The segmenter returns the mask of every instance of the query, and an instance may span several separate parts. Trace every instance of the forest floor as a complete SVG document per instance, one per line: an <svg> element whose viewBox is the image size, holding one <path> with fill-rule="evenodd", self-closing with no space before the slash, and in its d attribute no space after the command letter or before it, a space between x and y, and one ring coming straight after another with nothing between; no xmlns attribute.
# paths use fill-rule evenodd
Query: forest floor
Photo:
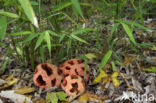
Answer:
<svg viewBox="0 0 156 103"><path fill-rule="evenodd" d="M129 46L129 41L127 36L125 35L122 39L117 42L114 48L115 52L117 53L121 60L120 65L115 65L116 71L120 73L116 79L120 82L120 86L116 88L113 86L113 82L104 81L104 80L97 84L93 84L93 80L97 77L98 68L101 62L102 58L107 51L102 49L102 52L98 50L95 42L94 41L89 45L82 46L82 51L79 51L78 55L90 54L95 56L88 60L88 64L90 67L89 76L90 76L89 80L86 84L86 91L79 96L73 99L72 103L107 103L156 103L156 73L155 75L156 69L156 45L144 48L138 48L141 54L134 52ZM0 75L0 91L12 91L17 91L21 94L25 94L23 95L31 98L31 99L28 103L45 103L46 94L52 91L54 92L63 90L60 88L52 88L48 90L41 89L34 85L33 78L34 72L31 68L31 66L26 67L22 67L18 65L18 63L15 59L11 59L7 65L5 73ZM150 42L152 43L156 43L156 20L146 20L145 26L152 29L150 32L138 29L134 29L134 37L138 43L146 43ZM110 76L106 79L110 78L113 72L112 70L111 63L108 62L103 69ZM110 32L108 29L101 26L98 27L101 28L101 34L99 38L107 37ZM13 103L13 98L17 99L16 95L12 94L9 100L1 96L0 99L5 103ZM4 57L5 49L0 47L0 61L3 62ZM95 25L90 25L94 22L89 19L87 24L86 22L86 27L94 28ZM103 42L100 41L102 45L103 47L106 44L102 44ZM132 97L132 94L135 95L135 98ZM76 53L73 57L77 57ZM87 33L86 36L90 36ZM24 98L19 96L18 98ZM12 93L8 92L6 93ZM110 25L112 24L107 24ZM116 57L111 57L114 58ZM2 67L2 62L1 65Z"/></svg>

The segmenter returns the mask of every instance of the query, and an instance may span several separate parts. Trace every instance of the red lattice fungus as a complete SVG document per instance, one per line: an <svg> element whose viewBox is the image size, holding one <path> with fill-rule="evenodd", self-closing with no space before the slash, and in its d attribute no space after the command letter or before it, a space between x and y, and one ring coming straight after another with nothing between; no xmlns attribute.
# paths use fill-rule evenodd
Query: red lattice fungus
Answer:
<svg viewBox="0 0 156 103"><path fill-rule="evenodd" d="M62 83L61 84L62 89L69 95L72 96L79 95L77 94L82 94L85 90L85 84L83 80L80 76L76 75L71 75L67 76L64 78Z"/></svg>
<svg viewBox="0 0 156 103"><path fill-rule="evenodd" d="M62 79L63 79L62 73L59 71L55 65L47 63L42 63L44 64L39 64L35 69L35 71L33 79L35 85L40 87L41 88L45 88L47 89L51 87L55 87L55 86L59 87Z"/></svg>
<svg viewBox="0 0 156 103"><path fill-rule="evenodd" d="M64 76L73 75L78 75L82 77L83 78L84 78L85 64L83 64L83 61L79 59L73 59L69 60L60 65L59 69L62 73L63 71ZM85 77L85 80L88 81L89 79L89 75L88 74L89 70L89 66L87 64L87 69Z"/></svg>

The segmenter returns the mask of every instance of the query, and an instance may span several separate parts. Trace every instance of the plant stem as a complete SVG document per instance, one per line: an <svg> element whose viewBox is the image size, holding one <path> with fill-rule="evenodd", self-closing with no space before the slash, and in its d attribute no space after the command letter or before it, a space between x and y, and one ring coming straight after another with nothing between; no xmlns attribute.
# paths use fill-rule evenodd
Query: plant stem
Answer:
<svg viewBox="0 0 156 103"><path fill-rule="evenodd" d="M13 37L11 36L10 36L13 47L14 48L17 55L18 61L22 67L21 59L19 53L18 53L16 45Z"/></svg>
<svg viewBox="0 0 156 103"><path fill-rule="evenodd" d="M120 0L117 0L117 4L116 11L115 19L118 19L119 18L120 6Z"/></svg>
<svg viewBox="0 0 156 103"><path fill-rule="evenodd" d="M30 45L30 53L31 65L31 66L34 71L35 66L34 59L34 55L33 42L31 42Z"/></svg>

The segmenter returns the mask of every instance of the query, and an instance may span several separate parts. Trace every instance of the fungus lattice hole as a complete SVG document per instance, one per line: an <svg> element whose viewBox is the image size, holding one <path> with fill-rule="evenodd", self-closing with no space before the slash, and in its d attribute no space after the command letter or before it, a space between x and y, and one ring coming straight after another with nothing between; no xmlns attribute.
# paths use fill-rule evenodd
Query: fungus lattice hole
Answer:
<svg viewBox="0 0 156 103"><path fill-rule="evenodd" d="M72 83L72 87L74 88L78 88L78 83Z"/></svg>
<svg viewBox="0 0 156 103"><path fill-rule="evenodd" d="M77 60L78 64L80 64L84 62L81 60Z"/></svg>
<svg viewBox="0 0 156 103"><path fill-rule="evenodd" d="M80 68L84 71L86 69L83 67Z"/></svg>
<svg viewBox="0 0 156 103"><path fill-rule="evenodd" d="M65 87L67 84L67 80L65 78L62 83L63 86Z"/></svg>
<svg viewBox="0 0 156 103"><path fill-rule="evenodd" d="M41 75L39 77L38 75L37 82L41 84L39 85L46 85L46 83L43 79Z"/></svg>
<svg viewBox="0 0 156 103"><path fill-rule="evenodd" d="M58 75L61 75L63 72L61 69L58 69Z"/></svg>
<svg viewBox="0 0 156 103"><path fill-rule="evenodd" d="M71 79L78 79L78 76L74 75L73 76L72 74Z"/></svg>
<svg viewBox="0 0 156 103"><path fill-rule="evenodd" d="M76 91L78 89L74 88L73 88L69 91L72 93Z"/></svg>
<svg viewBox="0 0 156 103"><path fill-rule="evenodd" d="M81 76L79 77L84 78L84 76Z"/></svg>
<svg viewBox="0 0 156 103"><path fill-rule="evenodd" d="M51 81L52 86L55 86L56 84L56 78Z"/></svg>
<svg viewBox="0 0 156 103"><path fill-rule="evenodd" d="M67 62L71 65L74 65L74 62L72 61Z"/></svg>
<svg viewBox="0 0 156 103"><path fill-rule="evenodd" d="M46 71L47 75L49 76L53 74L53 72L50 67L49 68L47 64L42 64L42 69Z"/></svg>
<svg viewBox="0 0 156 103"><path fill-rule="evenodd" d="M69 74L66 74L65 77L69 76Z"/></svg>
<svg viewBox="0 0 156 103"><path fill-rule="evenodd" d="M79 74L76 68L75 71L76 75L80 75Z"/></svg>
<svg viewBox="0 0 156 103"><path fill-rule="evenodd" d="M66 70L70 70L70 67L66 67Z"/></svg>

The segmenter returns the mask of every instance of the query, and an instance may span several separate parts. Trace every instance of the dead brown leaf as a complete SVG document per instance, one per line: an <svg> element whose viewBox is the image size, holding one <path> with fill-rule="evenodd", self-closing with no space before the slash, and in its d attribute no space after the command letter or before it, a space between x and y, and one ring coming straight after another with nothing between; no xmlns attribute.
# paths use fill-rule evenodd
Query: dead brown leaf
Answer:
<svg viewBox="0 0 156 103"><path fill-rule="evenodd" d="M124 56L125 58L123 64L126 66L128 66L131 62L132 61L127 52Z"/></svg>

